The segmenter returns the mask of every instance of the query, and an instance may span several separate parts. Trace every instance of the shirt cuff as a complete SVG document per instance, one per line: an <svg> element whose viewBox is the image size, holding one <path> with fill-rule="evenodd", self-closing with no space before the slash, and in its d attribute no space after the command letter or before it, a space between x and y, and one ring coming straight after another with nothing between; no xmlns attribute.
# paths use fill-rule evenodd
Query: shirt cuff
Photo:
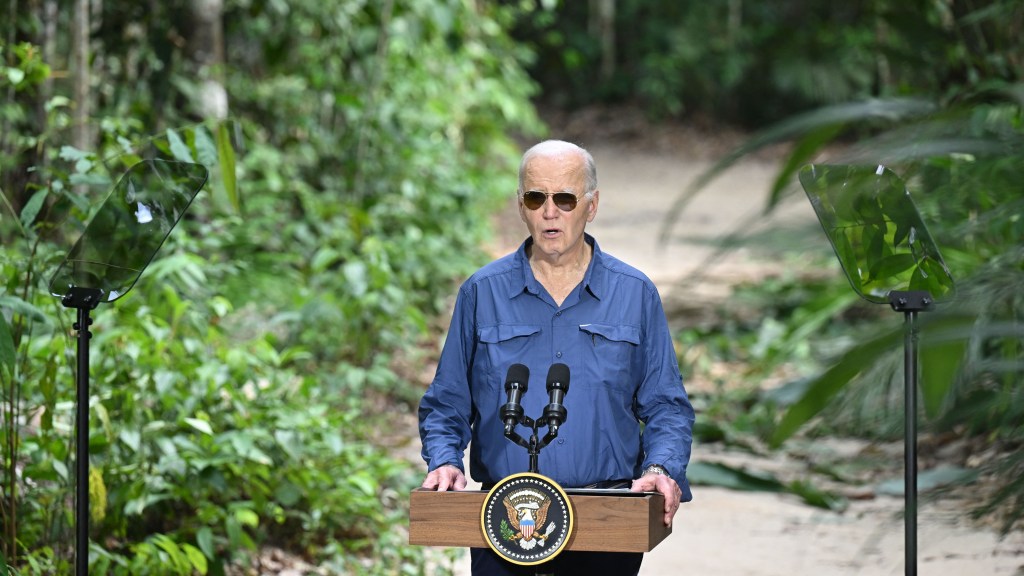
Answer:
<svg viewBox="0 0 1024 576"><path fill-rule="evenodd" d="M428 473L436 469L446 465L451 465L457 468L464 473L465 473L462 461L450 460L440 461L435 465L432 463L428 468Z"/></svg>

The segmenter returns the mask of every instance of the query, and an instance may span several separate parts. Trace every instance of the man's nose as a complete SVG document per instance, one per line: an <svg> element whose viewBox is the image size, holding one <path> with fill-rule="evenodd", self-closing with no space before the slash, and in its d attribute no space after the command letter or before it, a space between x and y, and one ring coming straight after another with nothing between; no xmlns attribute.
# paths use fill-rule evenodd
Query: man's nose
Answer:
<svg viewBox="0 0 1024 576"><path fill-rule="evenodd" d="M560 212L560 210L555 204L553 195L546 195L544 203L541 208L543 211L543 216L546 218L553 218L557 217Z"/></svg>

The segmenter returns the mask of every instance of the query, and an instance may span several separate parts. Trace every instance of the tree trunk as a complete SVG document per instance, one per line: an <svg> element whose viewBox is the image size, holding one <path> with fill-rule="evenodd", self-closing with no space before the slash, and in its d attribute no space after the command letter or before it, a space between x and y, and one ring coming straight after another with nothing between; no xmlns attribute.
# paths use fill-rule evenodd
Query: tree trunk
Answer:
<svg viewBox="0 0 1024 576"><path fill-rule="evenodd" d="M89 119L91 112L91 102L89 89L91 73L89 62L90 58L89 41L90 29L90 13L89 0L76 0L74 6L74 16L72 30L72 47L73 97L75 104L73 115L73 133L72 138L74 147L84 151L90 150L92 146Z"/></svg>
<svg viewBox="0 0 1024 576"><path fill-rule="evenodd" d="M41 44L43 59L46 64L53 67L56 61L56 48L58 12L58 0L43 0L41 9L42 13ZM48 126L48 113L46 108L53 95L53 79L51 74L44 80L39 89L39 97L36 104L37 125L41 134ZM38 159L41 173L45 173L47 168L47 157L44 153Z"/></svg>
<svg viewBox="0 0 1024 576"><path fill-rule="evenodd" d="M616 50L615 17L616 11L615 0L590 0L590 25L591 33L598 37L601 45L601 58L600 73L602 80L608 81L614 74L616 67Z"/></svg>
<svg viewBox="0 0 1024 576"><path fill-rule="evenodd" d="M189 16L190 24L187 50L190 58L197 66L200 80L198 102L193 103L196 110L203 118L225 119L229 111L227 94L223 82L224 48L222 14L223 16L223 0L189 0Z"/></svg>

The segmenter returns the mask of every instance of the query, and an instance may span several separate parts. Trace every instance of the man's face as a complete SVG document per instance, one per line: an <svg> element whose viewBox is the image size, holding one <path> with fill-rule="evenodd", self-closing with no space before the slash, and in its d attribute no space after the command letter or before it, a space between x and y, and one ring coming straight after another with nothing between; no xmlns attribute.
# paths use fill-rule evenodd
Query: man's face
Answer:
<svg viewBox="0 0 1024 576"><path fill-rule="evenodd" d="M519 197L519 212L534 242L533 249L540 251L539 256L555 259L582 248L585 227L596 215L598 204L598 193L596 189L591 199L584 198L585 186L584 162L578 153L567 153L554 156L536 156L530 159L524 170L523 192L535 191L550 194L565 192L573 194L578 200L574 210L567 212L557 207L549 195L541 207L535 210L528 209Z"/></svg>

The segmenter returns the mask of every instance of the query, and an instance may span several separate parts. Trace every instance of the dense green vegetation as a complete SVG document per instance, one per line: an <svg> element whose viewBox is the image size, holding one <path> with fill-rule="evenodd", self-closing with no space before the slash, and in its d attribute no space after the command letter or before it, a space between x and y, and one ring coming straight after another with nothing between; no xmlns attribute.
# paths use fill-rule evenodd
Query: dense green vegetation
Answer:
<svg viewBox="0 0 1024 576"><path fill-rule="evenodd" d="M146 148L145 136L201 120L211 81L224 87L241 136L236 141L237 194L221 178L208 184L128 297L95 310L92 343L91 502L92 572L108 574L223 574L255 562L258 547L277 546L339 573L416 573L426 561L422 550L408 548L402 531L404 494L421 480L420 468L390 456L383 447L401 404L419 396L415 354L458 279L481 263L488 213L513 190L517 150L508 135L541 129L527 100L535 86L519 67L524 53L505 34L507 10L447 2L230 2L221 16L228 66L203 66L193 45L197 3L105 2L88 46L92 64L90 135L79 148L65 129L76 122L70 84L55 72L69 67L71 3L49 22L38 4L16 3L16 21L4 17L2 165L0 344L3 560L24 574L69 573L72 554L74 347L71 314L47 293L51 273L117 177L103 159ZM174 130L189 149L173 155L199 153L192 130ZM63 34L42 38L48 23Z"/></svg>
<svg viewBox="0 0 1024 576"><path fill-rule="evenodd" d="M572 107L595 103L630 102L641 104L653 117L678 116L694 121L724 122L759 128L808 109L874 97L905 95L948 99L963 95L961 88L1019 80L1023 64L1020 48L1021 17L1019 3L1009 0L940 3L929 0L855 0L839 3L802 0L695 2L664 0L589 0L585 2L548 2L554 9L520 21L514 33L537 46L538 57L531 71L544 88L540 96L544 101Z"/></svg>
<svg viewBox="0 0 1024 576"><path fill-rule="evenodd" d="M231 0L223 4L187 0L147 3L108 0L92 13L84 0L8 1L0 10L0 516L0 563L21 574L68 573L73 553L74 319L46 289L51 273L118 177L109 158L146 149L153 134L183 135L176 150L218 169L188 126L223 116L224 101L237 129L233 169L214 176L129 296L94 313L91 416L91 560L96 574L233 574L258 561L257 549L280 547L334 573L419 574L432 559L405 545L403 498L422 473L383 449L394 412L407 411L418 396L417 363L457 280L482 262L488 215L515 186L516 135L542 133L530 98L562 105L626 102L643 106L652 116L768 127L683 194L676 211L707 181L746 153L777 141L794 143L768 198L773 206L796 189L796 172L835 143L849 162L886 164L905 177L959 285L957 305L926 313L922 357L925 423L931 431L983 439L1007 456L989 463L1006 481L994 504L1010 502L1009 529L1024 510L1021 373L1022 196L1024 12L1019 2L759 2L684 3L656 0L497 3L456 0ZM765 316L682 332L683 347L700 341L714 357L746 362L751 380L795 359L808 378L766 399L747 392L703 405L700 439L755 447L759 438L777 445L798 432L891 438L899 434L899 329L892 312L866 311L839 273L829 279L788 278L743 289ZM829 506L829 497L797 485L806 499Z"/></svg>

